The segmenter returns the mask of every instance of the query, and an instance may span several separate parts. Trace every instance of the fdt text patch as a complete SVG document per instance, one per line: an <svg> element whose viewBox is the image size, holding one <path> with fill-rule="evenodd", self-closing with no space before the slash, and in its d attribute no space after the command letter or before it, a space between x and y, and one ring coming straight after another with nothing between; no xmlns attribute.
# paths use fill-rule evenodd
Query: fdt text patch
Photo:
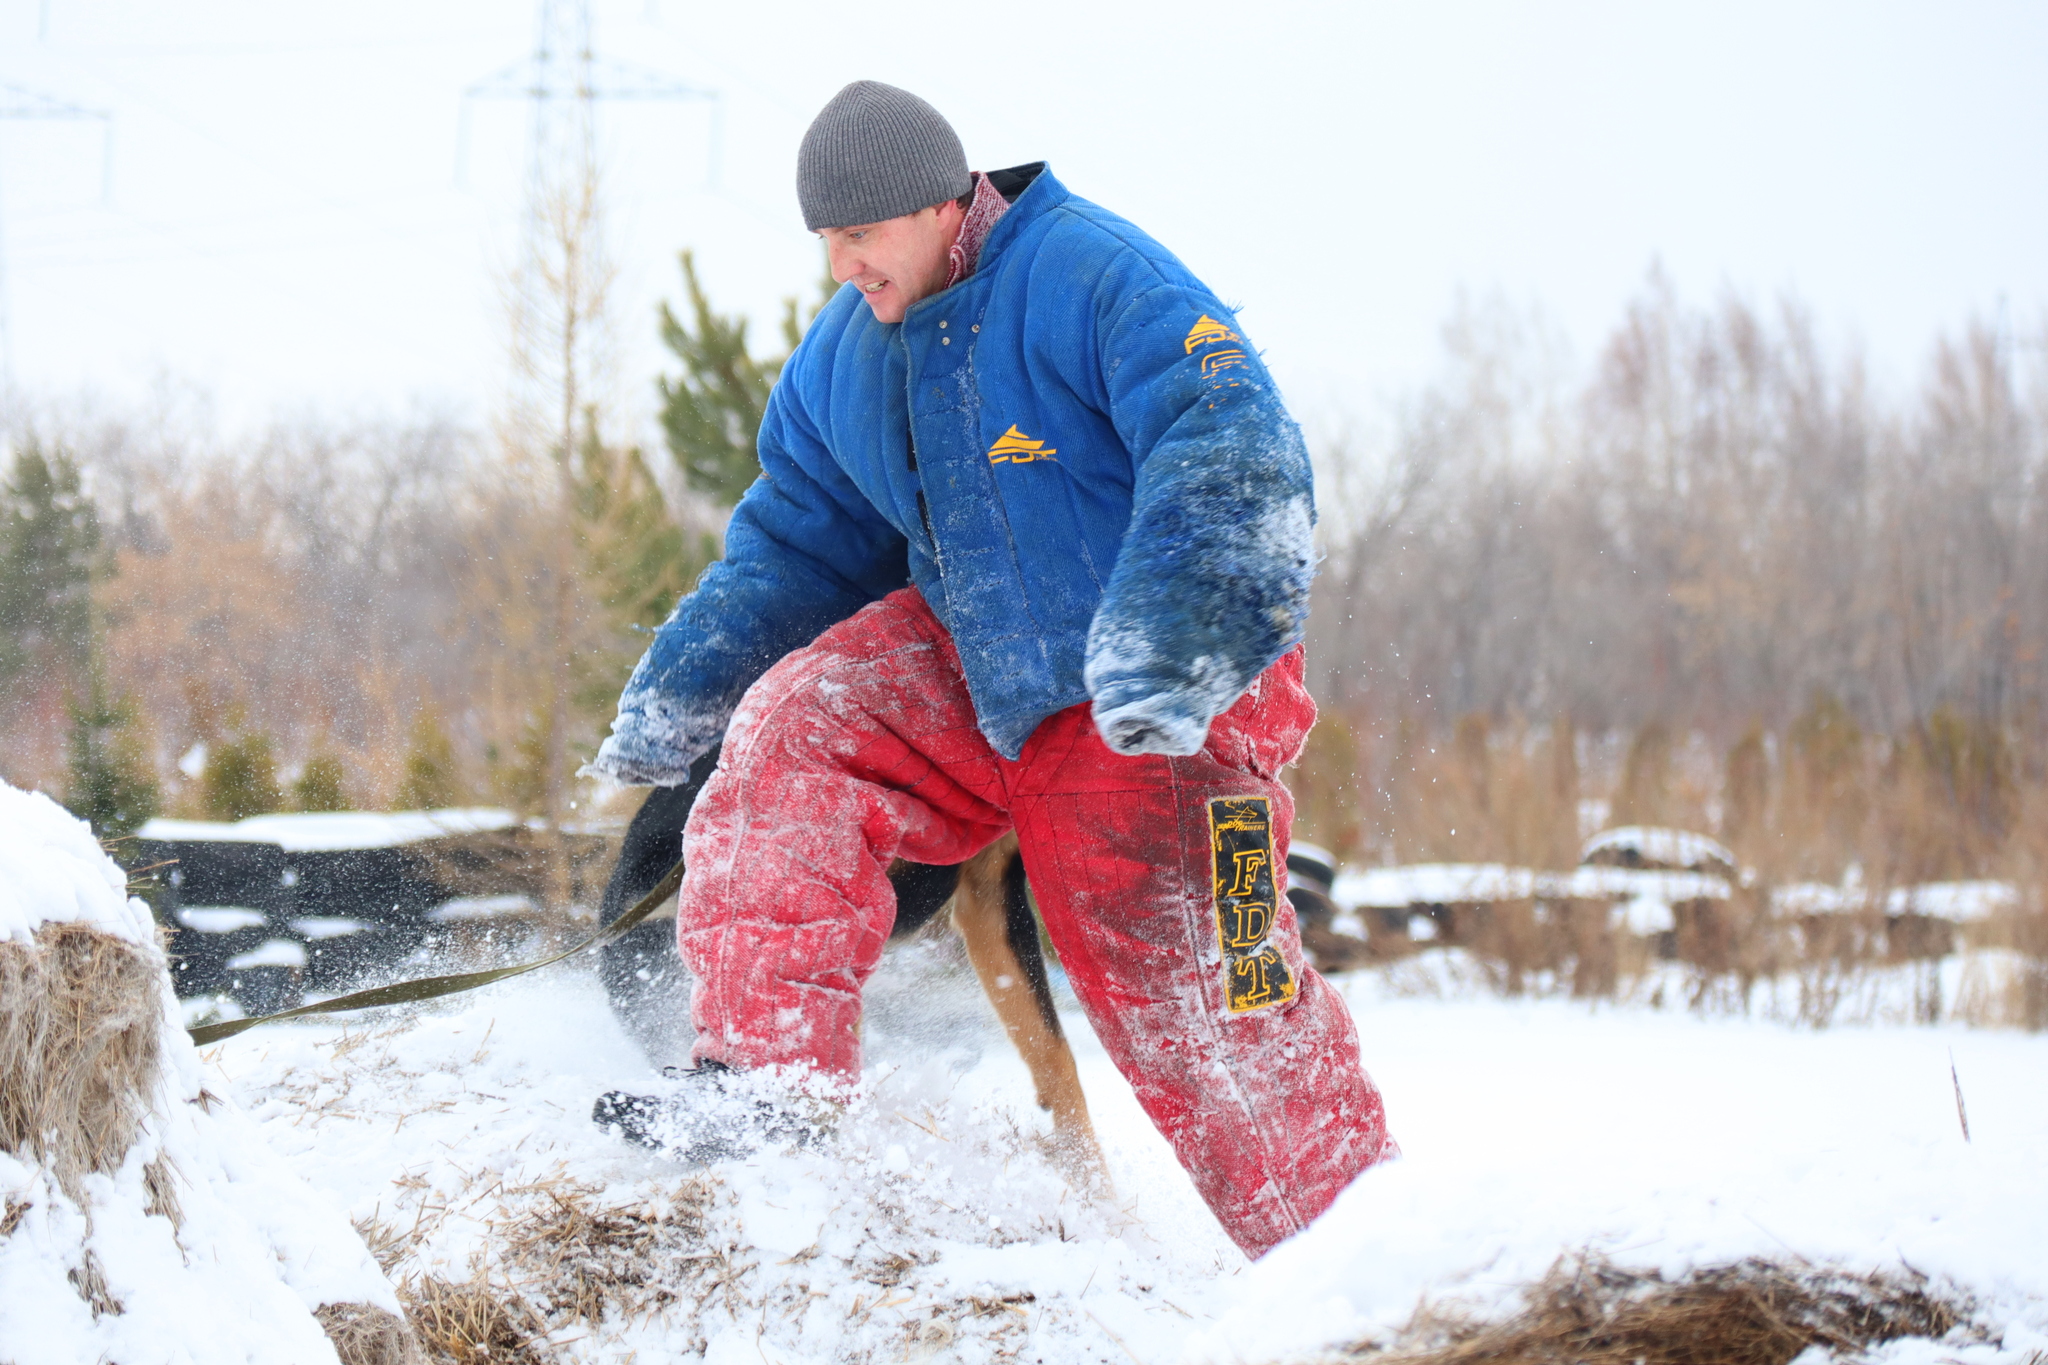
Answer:
<svg viewBox="0 0 2048 1365"><path fill-rule="evenodd" d="M1248 1012L1294 999L1298 985L1269 936L1278 916L1271 807L1269 797L1218 797L1209 802L1217 926L1223 954L1226 1003L1232 1013Z"/></svg>

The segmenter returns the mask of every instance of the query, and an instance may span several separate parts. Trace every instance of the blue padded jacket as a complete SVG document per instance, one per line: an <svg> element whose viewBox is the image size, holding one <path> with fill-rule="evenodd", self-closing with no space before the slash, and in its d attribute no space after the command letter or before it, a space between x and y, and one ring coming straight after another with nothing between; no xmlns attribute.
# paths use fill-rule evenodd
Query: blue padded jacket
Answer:
<svg viewBox="0 0 2048 1365"><path fill-rule="evenodd" d="M973 276L911 306L901 324L879 324L855 288L843 288L813 322L772 393L757 444L763 471L732 514L725 551L659 631L621 696L618 717L592 768L628 782L674 785L718 741L744 690L779 659L866 604L913 582L952 634L984 734L1013 759L1042 718L1093 697L1098 721L1117 707L1166 716L1198 735L1301 636L1312 572L1313 485L1305 445L1263 364L1228 309L1173 256L1133 225L1072 193L1036 165L995 177L1028 184L989 234Z"/></svg>

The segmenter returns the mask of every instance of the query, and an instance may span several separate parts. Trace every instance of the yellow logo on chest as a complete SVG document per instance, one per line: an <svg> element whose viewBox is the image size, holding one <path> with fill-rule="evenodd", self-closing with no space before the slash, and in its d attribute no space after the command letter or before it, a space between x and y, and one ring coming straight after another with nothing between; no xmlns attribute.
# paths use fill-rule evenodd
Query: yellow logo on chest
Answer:
<svg viewBox="0 0 2048 1365"><path fill-rule="evenodd" d="M1057 448L1048 448L1043 440L1032 440L1014 424L989 448L988 457L992 465L1007 462L1026 463L1053 458L1057 453Z"/></svg>
<svg viewBox="0 0 2048 1365"><path fill-rule="evenodd" d="M1241 341L1240 337L1220 322L1203 313L1198 319L1184 340L1185 353L1191 354L1201 346L1224 341Z"/></svg>

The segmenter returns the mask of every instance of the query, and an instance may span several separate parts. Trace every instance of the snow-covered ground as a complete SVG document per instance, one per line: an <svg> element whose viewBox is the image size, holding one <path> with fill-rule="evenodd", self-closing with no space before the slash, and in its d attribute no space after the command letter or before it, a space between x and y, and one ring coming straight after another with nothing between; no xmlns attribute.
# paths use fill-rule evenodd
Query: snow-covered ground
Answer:
<svg viewBox="0 0 2048 1365"><path fill-rule="evenodd" d="M1502 1306L1562 1254L1591 1247L1623 1265L1672 1271L1754 1255L1926 1272L1976 1296L1988 1341L1887 1348L1886 1360L2023 1361L2048 1343L2048 1037L1957 1028L1871 1027L1820 1031L1624 1006L1400 994L1374 972L1342 979L1405 1158L1364 1176L1315 1227L1251 1268L1220 1233L1076 1014L1066 1015L1115 1184L1113 1200L1089 1200L1044 1157L1027 1077L945 944L895 948L870 994L870 1096L826 1147L767 1156L696 1178L598 1133L586 1117L598 1092L646 1082L650 1066L611 1019L595 980L571 967L467 997L413 1018L266 1027L206 1052L216 1087L240 1101L286 1161L348 1208L418 1295L483 1280L551 1325L561 1359L756 1362L931 1359L1066 1362L1270 1361L1386 1332L1430 1295ZM573 1263L639 1316L577 1320L563 1267ZM1950 1055L1969 1111L1970 1142L1959 1122Z"/></svg>
<svg viewBox="0 0 2048 1365"><path fill-rule="evenodd" d="M87 1081L105 1095L117 1078L133 1081L139 1120L124 1153L117 1145L106 1167L67 1178L32 1138L0 1151L0 1360L10 1365L227 1365L335 1361L316 1309L356 1304L394 1314L401 1306L333 1198L311 1188L274 1153L243 1114L216 1096L196 1051L184 1035L147 906L126 894L126 877L96 844L89 829L46 797L0 783L0 945L12 959L0 989L0 1084L22 1092L6 1095L8 1128L35 1122L47 1149L82 1131L101 1137L121 1124L114 1105L84 1109L71 1085L52 1077L66 1061L87 1059ZM38 934L88 930L101 937L91 951L62 952ZM139 954L142 974L122 981L104 963L118 951ZM125 1052L147 1059L101 1065L100 1058ZM105 987L87 996L80 981Z"/></svg>

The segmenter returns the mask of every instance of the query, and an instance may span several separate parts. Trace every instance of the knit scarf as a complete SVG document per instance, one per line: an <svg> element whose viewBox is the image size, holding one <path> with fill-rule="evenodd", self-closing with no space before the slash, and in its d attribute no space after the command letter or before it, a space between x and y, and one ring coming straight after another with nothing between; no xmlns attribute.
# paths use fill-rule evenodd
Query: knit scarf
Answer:
<svg viewBox="0 0 2048 1365"><path fill-rule="evenodd" d="M1010 206L999 191L994 188L985 174L973 172L973 196L953 245L949 248L950 271L944 287L949 288L973 274L985 241L997 222Z"/></svg>

